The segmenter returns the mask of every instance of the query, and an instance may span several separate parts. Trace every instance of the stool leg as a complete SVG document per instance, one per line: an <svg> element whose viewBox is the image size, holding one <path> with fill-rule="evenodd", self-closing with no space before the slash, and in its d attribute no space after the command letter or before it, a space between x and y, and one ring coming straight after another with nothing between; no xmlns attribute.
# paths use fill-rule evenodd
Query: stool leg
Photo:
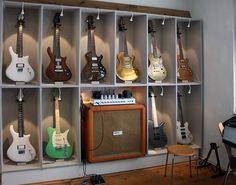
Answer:
<svg viewBox="0 0 236 185"><path fill-rule="evenodd" d="M167 152L166 158L165 171L164 176L166 176L167 166L168 160L169 152Z"/></svg>
<svg viewBox="0 0 236 185"><path fill-rule="evenodd" d="M172 185L173 183L173 173L174 163L175 155L173 155L172 162L171 175L171 183L170 184Z"/></svg>
<svg viewBox="0 0 236 185"><path fill-rule="evenodd" d="M190 177L192 177L191 162L191 156L189 156L189 164L190 168L189 166L190 170Z"/></svg>

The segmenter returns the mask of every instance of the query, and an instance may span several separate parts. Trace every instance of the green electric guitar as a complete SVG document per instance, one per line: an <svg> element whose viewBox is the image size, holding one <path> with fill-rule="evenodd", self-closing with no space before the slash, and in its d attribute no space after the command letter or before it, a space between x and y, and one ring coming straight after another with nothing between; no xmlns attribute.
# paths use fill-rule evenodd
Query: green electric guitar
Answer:
<svg viewBox="0 0 236 185"><path fill-rule="evenodd" d="M50 157L54 159L67 159L71 157L73 151L72 147L69 143L67 139L67 134L68 136L69 129L67 130L63 133L61 133L60 126L60 121L59 102L59 89L55 88L53 91L54 102L55 104L55 128L49 127L47 128L48 138L48 143L46 147L46 154Z"/></svg>

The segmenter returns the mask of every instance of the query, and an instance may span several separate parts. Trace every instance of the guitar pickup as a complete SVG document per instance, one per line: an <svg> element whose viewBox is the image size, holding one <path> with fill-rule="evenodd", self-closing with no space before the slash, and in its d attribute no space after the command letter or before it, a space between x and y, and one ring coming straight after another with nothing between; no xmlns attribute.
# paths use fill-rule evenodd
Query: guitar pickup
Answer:
<svg viewBox="0 0 236 185"><path fill-rule="evenodd" d="M17 63L16 66L18 72L22 72L24 67L24 63Z"/></svg>
<svg viewBox="0 0 236 185"><path fill-rule="evenodd" d="M53 71L58 72L63 72L63 69L56 69Z"/></svg>
<svg viewBox="0 0 236 185"><path fill-rule="evenodd" d="M18 154L24 154L25 152L25 150L26 146L24 145L19 145L17 146Z"/></svg>
<svg viewBox="0 0 236 185"><path fill-rule="evenodd" d="M96 61L97 59L97 57L92 57L92 61Z"/></svg>

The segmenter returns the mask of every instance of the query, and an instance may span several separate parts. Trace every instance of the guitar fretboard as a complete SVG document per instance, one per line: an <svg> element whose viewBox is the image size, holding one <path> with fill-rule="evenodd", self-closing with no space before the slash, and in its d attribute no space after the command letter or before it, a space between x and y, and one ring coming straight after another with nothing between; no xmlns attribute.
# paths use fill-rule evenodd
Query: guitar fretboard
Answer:
<svg viewBox="0 0 236 185"><path fill-rule="evenodd" d="M59 104L59 98L57 97L55 97L54 105L55 107L55 119L56 133L59 134L61 133L60 128L60 119Z"/></svg>
<svg viewBox="0 0 236 185"><path fill-rule="evenodd" d="M53 53L56 59L60 58L61 54L60 56L60 28L56 26L54 30L54 34L53 47Z"/></svg>
<svg viewBox="0 0 236 185"><path fill-rule="evenodd" d="M183 127L184 127L183 113L181 101L180 97L182 96L178 93L178 104L179 110L180 122L180 126Z"/></svg>
<svg viewBox="0 0 236 185"><path fill-rule="evenodd" d="M19 58L22 58L23 56L23 26L21 23L18 27L17 34L17 40L16 51L18 55Z"/></svg>
<svg viewBox="0 0 236 185"><path fill-rule="evenodd" d="M24 122L23 107L23 103L22 101L18 101L18 127L19 137L23 137L24 135Z"/></svg>
<svg viewBox="0 0 236 185"><path fill-rule="evenodd" d="M129 57L128 52L127 42L126 37L126 32L125 29L122 33L123 37L123 47L124 53L124 57Z"/></svg>
<svg viewBox="0 0 236 185"><path fill-rule="evenodd" d="M152 34L151 32L151 37L153 49L153 54L154 58L158 58L157 47L156 40L156 36L154 32Z"/></svg>

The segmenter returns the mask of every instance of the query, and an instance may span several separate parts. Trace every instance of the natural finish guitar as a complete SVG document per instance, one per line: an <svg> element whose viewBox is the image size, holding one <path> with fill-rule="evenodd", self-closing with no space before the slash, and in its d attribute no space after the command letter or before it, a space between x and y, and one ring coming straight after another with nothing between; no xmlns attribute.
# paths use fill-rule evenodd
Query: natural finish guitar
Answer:
<svg viewBox="0 0 236 185"><path fill-rule="evenodd" d="M61 57L60 52L60 25L61 27L60 20L60 13L56 13L54 17L53 24L54 22L54 41L53 52L52 52L50 47L47 48L47 52L50 58L50 62L46 70L46 74L48 78L55 82L60 82L69 80L72 76L71 72L66 63L66 57Z"/></svg>
<svg viewBox="0 0 236 185"><path fill-rule="evenodd" d="M48 138L49 138L48 143L46 147L46 154L50 157L54 159L67 159L71 157L73 151L72 147L69 143L67 139L67 136L69 132L69 129L67 130L63 133L61 133L60 125L60 121L59 102L59 89L55 88L57 89L53 89L53 93L55 108L55 124L56 128L49 127L47 128Z"/></svg>
<svg viewBox="0 0 236 185"><path fill-rule="evenodd" d="M88 29L88 42L90 42L90 50L87 52L85 56L86 56L87 62L82 72L82 75L87 79L90 81L99 81L105 78L106 74L106 70L104 66L103 66L101 62L103 58L103 55L97 56L96 52L95 41L94 31L95 29L93 16L89 16L87 17Z"/></svg>
<svg viewBox="0 0 236 185"><path fill-rule="evenodd" d="M19 92L17 97L18 103L18 133L14 131L13 125L10 126L10 132L12 136L13 140L12 144L10 146L7 151L7 154L8 158L15 162L20 163L24 163L32 161L35 157L36 156L36 152L33 146L31 145L30 140L30 136L29 134L27 135L24 134L24 123L23 104L23 90L19 88Z"/></svg>
<svg viewBox="0 0 236 185"><path fill-rule="evenodd" d="M179 33L179 28L177 24L177 37L179 49L179 55L177 57L177 76L178 80L184 81L188 81L190 80L192 75L192 71L190 67L189 66L189 62L187 58L184 58L182 46L180 34L181 35L180 31Z"/></svg>
<svg viewBox="0 0 236 185"><path fill-rule="evenodd" d="M133 81L137 79L138 77L138 71L135 67L134 69L133 63L135 59L134 55L130 57L128 53L127 43L126 38L126 32L125 23L123 19L123 17L120 18L119 26L119 30L122 34L123 40L123 51L119 53L118 52L117 59L116 74L119 79L125 81Z"/></svg>
<svg viewBox="0 0 236 185"><path fill-rule="evenodd" d="M24 19L24 15L22 12L18 15L17 22L17 39L16 54L13 50L11 45L9 48L9 52L11 56L11 62L9 66L7 67L6 72L6 76L13 81L18 82L27 82L31 81L34 77L34 71L28 62L29 56L23 56L23 35Z"/></svg>
<svg viewBox="0 0 236 185"><path fill-rule="evenodd" d="M151 20L149 20L148 23L148 31L151 35L152 44L153 48L153 52L149 53L148 59L149 59L150 64L148 68L148 75L152 80L157 81L161 81L165 79L167 75L166 69L163 64L163 61L161 56L158 57L156 41L156 36L155 32L157 32L153 29L153 25Z"/></svg>

